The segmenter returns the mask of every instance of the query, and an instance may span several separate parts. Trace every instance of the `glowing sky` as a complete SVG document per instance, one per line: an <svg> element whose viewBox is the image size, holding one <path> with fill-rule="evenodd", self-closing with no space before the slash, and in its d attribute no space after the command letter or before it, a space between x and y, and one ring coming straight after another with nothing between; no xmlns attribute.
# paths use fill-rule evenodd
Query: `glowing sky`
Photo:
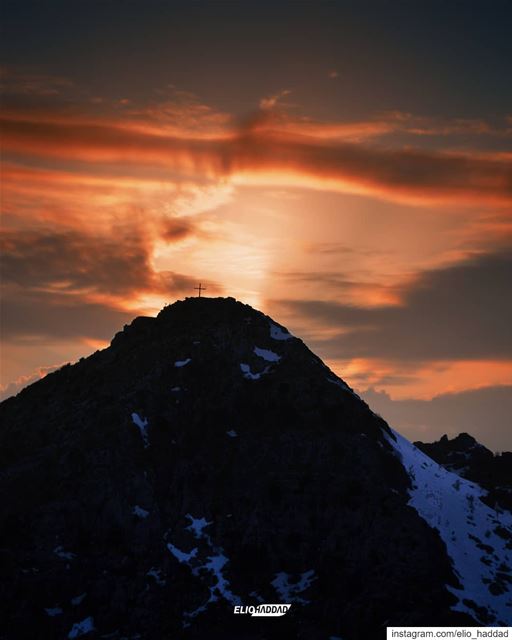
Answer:
<svg viewBox="0 0 512 640"><path fill-rule="evenodd" d="M4 2L2 58L2 385L4 397L59 365L107 345L112 335L137 314L155 314L164 304L192 294L199 280L207 286L207 295L231 295L265 311L302 338L342 376L409 437L428 439L468 429L494 450L512 447L512 300L512 78L511 10L508 2L260 2L17 2Z"/></svg>

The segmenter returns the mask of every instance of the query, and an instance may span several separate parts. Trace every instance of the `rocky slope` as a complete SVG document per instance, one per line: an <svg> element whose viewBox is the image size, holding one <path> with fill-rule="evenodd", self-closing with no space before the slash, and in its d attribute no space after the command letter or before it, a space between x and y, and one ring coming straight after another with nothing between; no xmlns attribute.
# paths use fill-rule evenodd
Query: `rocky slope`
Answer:
<svg viewBox="0 0 512 640"><path fill-rule="evenodd" d="M504 452L496 455L479 443L470 434L462 433L451 440L445 435L438 441L431 443L415 442L414 444L431 458L447 469L456 473L463 477L479 484L489 492L486 501L491 506L495 504L512 511L512 452Z"/></svg>
<svg viewBox="0 0 512 640"><path fill-rule="evenodd" d="M6 612L0 623L0 637L10 638L272 639L385 638L385 626L510 623L511 514L484 504L485 490L442 468L393 431L301 342L265 315L232 299L193 298L165 307L156 318L138 318L114 337L110 347L44 378L0 405L2 603ZM233 614L233 606L291 602L291 610L283 617L265 618Z"/></svg>

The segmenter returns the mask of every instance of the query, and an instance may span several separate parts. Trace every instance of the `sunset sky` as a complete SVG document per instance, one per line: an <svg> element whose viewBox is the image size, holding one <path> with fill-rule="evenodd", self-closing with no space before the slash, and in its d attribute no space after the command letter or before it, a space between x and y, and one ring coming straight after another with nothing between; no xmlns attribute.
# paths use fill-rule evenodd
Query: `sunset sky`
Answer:
<svg viewBox="0 0 512 640"><path fill-rule="evenodd" d="M2 14L2 165L1 169L2 241L2 390L5 397L60 365L107 346L113 334L138 314L155 315L164 304L192 295L200 280L210 296L233 296L266 312L299 336L380 413L410 438L429 440L467 430L495 451L512 448L512 5L509 1L243 2L58 1L33 2L4 0Z"/></svg>

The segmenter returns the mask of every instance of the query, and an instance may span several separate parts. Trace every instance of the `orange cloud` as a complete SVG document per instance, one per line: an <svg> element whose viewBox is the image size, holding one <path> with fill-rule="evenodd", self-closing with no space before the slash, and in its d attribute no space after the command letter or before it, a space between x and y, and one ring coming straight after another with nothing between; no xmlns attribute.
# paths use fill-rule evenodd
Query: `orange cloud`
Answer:
<svg viewBox="0 0 512 640"><path fill-rule="evenodd" d="M155 270L151 258L153 247L152 237L141 228L117 227L107 235L92 234L69 229L56 230L38 229L5 230L0 241L2 257L2 284L4 292L4 301L14 301L33 294L46 296L49 300L58 298L61 304L95 303L125 309L137 301L141 294L158 297L162 299L182 293L193 292L195 280L189 276L169 270ZM166 221L167 242L178 241L185 234L193 233L192 225L181 225L178 220L174 229L171 221ZM221 289L214 283L208 283L211 292L217 292ZM4 324L4 330L16 333L17 327Z"/></svg>
<svg viewBox="0 0 512 640"><path fill-rule="evenodd" d="M24 116L22 120L5 113L1 119L4 149L9 152L98 163L113 163L164 166L183 175L202 177L231 178L240 183L274 184L320 188L370 195L393 200L433 204L454 201L461 203L487 202L498 205L512 203L512 163L506 158L466 153L453 153L376 147L348 142L319 140L297 133L268 131L258 126L242 130L234 137L179 138L165 133L158 134L139 131L123 124L113 125L99 119L92 124L66 117L59 121L38 121Z"/></svg>

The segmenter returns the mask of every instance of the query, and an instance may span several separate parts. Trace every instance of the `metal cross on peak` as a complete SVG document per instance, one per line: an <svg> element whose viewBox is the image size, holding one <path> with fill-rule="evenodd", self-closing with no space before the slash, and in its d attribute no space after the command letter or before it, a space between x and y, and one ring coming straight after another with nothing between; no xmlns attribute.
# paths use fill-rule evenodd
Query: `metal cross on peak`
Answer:
<svg viewBox="0 0 512 640"><path fill-rule="evenodd" d="M198 297L201 297L201 291L207 290L205 286L204 288L200 282L198 287L194 287L195 290L198 290Z"/></svg>

